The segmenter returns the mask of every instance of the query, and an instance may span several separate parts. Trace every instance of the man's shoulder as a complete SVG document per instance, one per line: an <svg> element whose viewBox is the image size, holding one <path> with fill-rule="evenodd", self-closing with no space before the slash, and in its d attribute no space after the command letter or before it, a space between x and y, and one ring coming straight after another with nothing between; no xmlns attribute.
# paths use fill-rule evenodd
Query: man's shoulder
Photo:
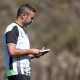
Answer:
<svg viewBox="0 0 80 80"><path fill-rule="evenodd" d="M13 23L9 24L6 28L5 32L7 32L11 31L14 27L17 28L17 24Z"/></svg>

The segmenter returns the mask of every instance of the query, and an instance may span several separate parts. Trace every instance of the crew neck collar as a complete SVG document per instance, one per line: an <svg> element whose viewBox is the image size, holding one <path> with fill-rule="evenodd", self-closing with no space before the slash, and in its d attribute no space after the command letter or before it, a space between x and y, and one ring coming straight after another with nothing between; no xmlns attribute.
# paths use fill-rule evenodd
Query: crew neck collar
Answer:
<svg viewBox="0 0 80 80"><path fill-rule="evenodd" d="M22 26L16 22L14 20L14 24L15 23L21 27L23 28L23 26Z"/></svg>

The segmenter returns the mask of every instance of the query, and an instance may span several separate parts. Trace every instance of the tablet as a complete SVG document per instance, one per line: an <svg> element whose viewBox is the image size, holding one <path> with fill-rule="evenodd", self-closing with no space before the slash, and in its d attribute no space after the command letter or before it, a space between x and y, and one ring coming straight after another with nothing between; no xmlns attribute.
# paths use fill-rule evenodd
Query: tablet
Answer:
<svg viewBox="0 0 80 80"><path fill-rule="evenodd" d="M42 53L45 53L50 52L50 49L44 49L39 51Z"/></svg>

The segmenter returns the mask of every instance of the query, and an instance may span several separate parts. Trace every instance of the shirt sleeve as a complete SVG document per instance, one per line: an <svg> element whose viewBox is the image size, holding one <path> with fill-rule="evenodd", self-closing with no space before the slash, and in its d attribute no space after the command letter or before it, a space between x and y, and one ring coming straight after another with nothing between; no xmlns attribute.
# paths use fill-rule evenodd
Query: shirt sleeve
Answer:
<svg viewBox="0 0 80 80"><path fill-rule="evenodd" d="M6 33L6 43L9 44L7 43L12 43L17 44L18 36L19 36L19 32L17 26L14 26L12 30Z"/></svg>

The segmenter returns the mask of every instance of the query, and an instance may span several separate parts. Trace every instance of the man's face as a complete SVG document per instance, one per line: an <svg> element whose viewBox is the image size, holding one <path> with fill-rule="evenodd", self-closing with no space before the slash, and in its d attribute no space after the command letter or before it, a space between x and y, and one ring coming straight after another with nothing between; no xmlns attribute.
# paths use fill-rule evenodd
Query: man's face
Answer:
<svg viewBox="0 0 80 80"><path fill-rule="evenodd" d="M24 26L28 25L32 23L35 16L35 13L31 11L30 10L30 14L26 14L25 12L24 22Z"/></svg>

